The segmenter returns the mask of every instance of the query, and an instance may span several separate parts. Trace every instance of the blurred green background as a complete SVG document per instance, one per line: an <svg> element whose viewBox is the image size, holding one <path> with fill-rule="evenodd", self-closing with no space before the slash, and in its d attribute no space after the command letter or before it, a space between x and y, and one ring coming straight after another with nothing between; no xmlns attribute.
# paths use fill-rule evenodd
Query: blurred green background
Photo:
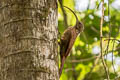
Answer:
<svg viewBox="0 0 120 80"><path fill-rule="evenodd" d="M77 38L71 51L71 53L67 58L65 62L62 74L60 80L105 80L105 79L107 80L106 77L105 71L102 63L101 60L102 59L98 60L97 65L93 65L96 61L96 56L100 54L100 27L101 11L101 7L100 0L63 0L63 5L68 7L72 9L76 14L81 22L83 23L85 27L84 32L80 34ZM103 28L103 51L105 55L106 53L105 60L109 69L109 71L110 79L113 80L116 78L117 79L115 80L120 80L120 78L117 78L118 77L120 76L120 41L119 43L120 39L120 0L109 0L109 10L108 7L108 0L105 0L105 5L104 3L105 9L105 14ZM64 17L61 9L59 3L58 4L58 24L59 32L62 34L64 31L66 27L64 25ZM64 8L65 11L67 15L67 22L69 26L74 26L76 21L75 17L74 16L69 10ZM110 38L114 38L119 40L119 41L115 40L110 40L109 47L107 50L108 40L105 39L109 37L110 34ZM108 16L108 9L109 11L109 15L111 16Z"/></svg>

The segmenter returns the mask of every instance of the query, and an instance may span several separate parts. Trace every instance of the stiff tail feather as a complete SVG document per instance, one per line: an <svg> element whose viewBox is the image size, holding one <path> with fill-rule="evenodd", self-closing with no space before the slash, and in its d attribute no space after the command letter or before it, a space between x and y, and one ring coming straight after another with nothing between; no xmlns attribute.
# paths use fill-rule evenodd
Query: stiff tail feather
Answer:
<svg viewBox="0 0 120 80"><path fill-rule="evenodd" d="M63 67L64 65L65 57L63 57L61 61L61 63L59 71L59 78L61 76Z"/></svg>

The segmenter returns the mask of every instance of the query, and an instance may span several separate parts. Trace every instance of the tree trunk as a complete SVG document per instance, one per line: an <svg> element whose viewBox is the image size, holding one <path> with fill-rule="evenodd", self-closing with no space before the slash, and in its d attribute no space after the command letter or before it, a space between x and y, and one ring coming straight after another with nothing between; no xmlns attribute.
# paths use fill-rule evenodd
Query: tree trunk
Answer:
<svg viewBox="0 0 120 80"><path fill-rule="evenodd" d="M57 80L59 79L58 70L58 60L57 45L58 47L57 40L57 21L58 23L57 16L57 6L56 1L58 0L0 0L0 80Z"/></svg>

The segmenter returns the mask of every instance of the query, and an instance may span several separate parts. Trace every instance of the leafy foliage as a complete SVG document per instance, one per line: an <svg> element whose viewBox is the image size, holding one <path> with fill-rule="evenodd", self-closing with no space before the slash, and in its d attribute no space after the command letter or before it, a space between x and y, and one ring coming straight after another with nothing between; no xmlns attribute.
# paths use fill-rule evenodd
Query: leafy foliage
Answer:
<svg viewBox="0 0 120 80"><path fill-rule="evenodd" d="M105 71L101 62L101 60L98 61L97 65L93 65L97 58L95 57L100 54L100 22L101 16L96 13L102 10L101 9L100 5L98 9L95 8L100 4L99 0L94 3L96 3L96 7L93 9L87 9L82 12L80 12L74 8L78 6L75 5L76 2L73 0L63 0L63 5L67 6L70 8L75 11L80 21L84 23L85 28L84 32L77 38L72 49L71 54L67 59L64 65L64 69L61 77L60 80L102 80L106 79L106 76ZM110 19L108 17L108 5L109 4L105 3L105 18L103 26L103 45L104 55L108 44L108 40L107 40L110 34L110 38L120 39L120 10L118 9L113 8L111 5L115 0L110 0ZM105 54L109 56L109 54L113 53L113 56L114 58L112 63L112 56L105 58L107 65L109 69L109 75L111 79L115 79L116 77L120 75L120 67L119 69L120 64L120 42L116 40L115 39L114 48L113 47L113 40L110 40L109 48L107 53ZM58 24L59 32L62 34L64 32L65 28L63 18L64 17L61 10L60 5L58 8L58 19L59 19ZM66 8L65 10L67 15L67 19L68 25L75 25L76 20L75 19L74 15L69 11ZM114 73L113 66L113 64L116 68ZM109 26L109 22L110 20L110 25ZM79 0L81 1L83 0ZM118 62L119 64L117 64Z"/></svg>

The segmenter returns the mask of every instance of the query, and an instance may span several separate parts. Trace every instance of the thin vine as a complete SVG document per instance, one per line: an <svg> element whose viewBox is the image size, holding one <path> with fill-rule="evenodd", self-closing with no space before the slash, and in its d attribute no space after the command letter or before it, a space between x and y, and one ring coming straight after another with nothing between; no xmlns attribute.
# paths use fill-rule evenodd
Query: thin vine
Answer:
<svg viewBox="0 0 120 80"><path fill-rule="evenodd" d="M103 37L102 30L104 19L104 0L102 0L102 15L100 25L100 42L101 54L102 63L104 67L107 78L107 80L110 80L108 69L104 60L104 58L102 46L103 45L102 40L103 40L102 37Z"/></svg>

